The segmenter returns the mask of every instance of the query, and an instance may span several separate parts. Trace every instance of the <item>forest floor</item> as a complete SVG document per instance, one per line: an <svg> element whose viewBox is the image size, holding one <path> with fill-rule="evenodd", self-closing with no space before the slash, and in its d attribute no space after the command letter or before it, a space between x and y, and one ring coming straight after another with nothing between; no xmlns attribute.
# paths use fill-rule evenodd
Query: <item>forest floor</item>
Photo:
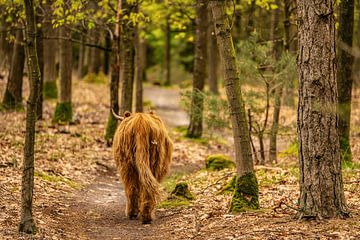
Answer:
<svg viewBox="0 0 360 240"><path fill-rule="evenodd" d="M146 87L145 98L151 101L155 108L155 112L164 118L169 126L171 136L174 142L173 161L170 174L163 184L163 200L176 182L187 181L196 198L183 206L159 207L156 212L156 220L150 225L142 225L139 220L128 220L124 215L125 201L123 189L117 177L114 162L111 156L111 150L103 139L109 104L107 86L103 84L91 84L75 80L73 95L73 107L77 124L71 125L55 125L50 120L57 101L46 101L44 105L44 120L39 122L37 128L34 203L34 215L39 232L33 237L19 235L17 231L20 207L22 153L23 149L25 125L25 112L0 112L0 239L146 239L360 239L360 134L354 134L352 141L355 165L343 169L345 193L348 205L351 210L351 218L345 220L341 219L316 221L307 221L294 219L299 191L297 160L293 154L280 154L279 163L271 166L255 166L260 187L260 210L235 214L228 213L231 194L218 194L220 190L226 185L235 174L235 169L230 169L212 172L204 170L204 159L210 154L234 155L232 145L214 138L204 141L195 141L184 138L175 127L187 124L186 114L178 107L179 90L173 88L161 89L157 87ZM5 82L0 80L0 93L4 92Z"/></svg>

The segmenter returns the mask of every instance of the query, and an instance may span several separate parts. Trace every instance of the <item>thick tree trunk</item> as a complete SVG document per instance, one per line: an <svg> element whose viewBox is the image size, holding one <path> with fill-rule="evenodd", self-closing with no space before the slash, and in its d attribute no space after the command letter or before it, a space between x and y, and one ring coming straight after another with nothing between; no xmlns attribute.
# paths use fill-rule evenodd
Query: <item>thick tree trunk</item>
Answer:
<svg viewBox="0 0 360 240"><path fill-rule="evenodd" d="M122 65L121 78L121 91L120 114L123 115L127 111L132 111L133 96L134 74L134 63L135 59L134 40L135 29L132 23L130 23L126 20L122 21L122 34L120 35L121 43L121 61ZM131 19L129 18L130 14L134 11L136 7L136 3L129 3L125 0L122 0L122 6L124 10L124 19Z"/></svg>
<svg viewBox="0 0 360 240"><path fill-rule="evenodd" d="M120 67L120 42L121 24L120 26L122 7L122 0L118 0L117 5L116 21L112 44L111 61L110 97L110 108L105 137L105 139L110 146L117 127L117 120L112 113L112 109L115 113L119 113L119 105L118 101L119 97L119 89Z"/></svg>
<svg viewBox="0 0 360 240"><path fill-rule="evenodd" d="M26 45L28 69L30 82L30 95L27 103L26 116L26 127L24 151L23 172L22 180L21 209L21 218L19 227L19 231L31 234L36 233L36 227L33 218L32 207L34 180L34 154L35 134L36 112L36 107L40 91L40 71L37 57L36 42L36 29L34 7L32 0L25 0L26 26Z"/></svg>
<svg viewBox="0 0 360 240"><path fill-rule="evenodd" d="M335 37L334 0L323 0L315 3L311 0L298 0L299 36L299 51L298 61L299 83L298 124L299 148L300 184L300 208L299 217L306 218L321 218L344 217L349 216L345 201L342 178L340 152L339 139L337 127L338 120L337 113L336 60Z"/></svg>
<svg viewBox="0 0 360 240"><path fill-rule="evenodd" d="M51 21L51 14L48 12L51 12L51 7L52 1L47 1L45 5L46 13L45 19L43 25L44 42L43 46L44 50L43 49L44 59L44 69L43 76L44 82L43 91L43 95L45 99L56 99L58 94L56 82L57 77L56 62L56 50L58 42L57 40L51 38L57 37L57 30L53 28Z"/></svg>
<svg viewBox="0 0 360 240"><path fill-rule="evenodd" d="M37 47L36 45L38 61L40 72L40 91L37 103L37 108L36 106L37 112L37 119L39 120L43 118L43 87L44 83L43 79L44 67L44 56L43 35L43 30L42 26L38 28L37 29L37 42L36 40ZM42 25L43 20L42 13L37 13L36 18L36 23ZM39 7L37 10L40 11Z"/></svg>
<svg viewBox="0 0 360 240"><path fill-rule="evenodd" d="M86 38L85 33L82 33L80 37L81 41L81 42L79 46L79 53L78 68L77 70L78 74L78 78L81 79L85 76L85 57L85 40Z"/></svg>
<svg viewBox="0 0 360 240"><path fill-rule="evenodd" d="M352 78L352 70L354 59L353 55L345 50L343 45L352 48L353 44L354 15L354 0L342 0L339 7L340 12L339 17L338 39L339 43L338 54L338 63L337 82L339 110L339 133L340 147L342 160L347 161L351 161L352 157L350 141L350 122L351 110L352 88L353 79Z"/></svg>
<svg viewBox="0 0 360 240"><path fill-rule="evenodd" d="M136 58L135 63L136 61L136 75L135 73L136 79L136 99L135 112L143 112L143 64L142 66L143 60L140 58L144 55L142 54L143 48L142 40L140 38L140 30L138 26L137 27L135 37L135 42Z"/></svg>
<svg viewBox="0 0 360 240"><path fill-rule="evenodd" d="M244 102L242 96L240 82L240 77L236 62L236 56L230 32L230 28L227 15L225 11L225 1L211 1L210 4L212 10L217 40L217 44L219 49L225 84L227 97L229 102L234 140L237 169L237 181L234 193L230 207L231 211L243 211L249 208L259 208L258 196L259 196L257 180L254 171L251 149L248 123L246 117Z"/></svg>
<svg viewBox="0 0 360 240"><path fill-rule="evenodd" d="M165 33L165 51L164 66L164 70L165 86L167 86L171 85L171 31L169 17L166 18Z"/></svg>
<svg viewBox="0 0 360 240"><path fill-rule="evenodd" d="M208 30L209 28L207 35L208 33L208 79L209 89L211 93L215 94L219 94L218 83L218 50L216 44L216 39L213 21L212 13L210 7L208 7Z"/></svg>
<svg viewBox="0 0 360 240"><path fill-rule="evenodd" d="M208 0L197 0L196 15L196 33L195 52L194 63L193 84L191 104L190 115L190 123L187 132L187 137L194 138L200 138L202 134L203 128L203 103L204 99L203 92L205 83L206 73L207 47L207 10Z"/></svg>
<svg viewBox="0 0 360 240"><path fill-rule="evenodd" d="M66 25L62 25L60 28L59 36L60 34L60 69L59 92L59 96L58 101L53 119L56 122L70 122L72 119L72 109L71 98L72 92L71 88L72 82L72 42L70 41L71 37L71 31Z"/></svg>
<svg viewBox="0 0 360 240"><path fill-rule="evenodd" d="M16 30L16 39L14 47L13 54L11 62L11 66L7 84L2 103L5 108L10 109L16 109L22 107L22 94L23 76L25 60L25 52L23 44L24 39L23 38L22 30Z"/></svg>

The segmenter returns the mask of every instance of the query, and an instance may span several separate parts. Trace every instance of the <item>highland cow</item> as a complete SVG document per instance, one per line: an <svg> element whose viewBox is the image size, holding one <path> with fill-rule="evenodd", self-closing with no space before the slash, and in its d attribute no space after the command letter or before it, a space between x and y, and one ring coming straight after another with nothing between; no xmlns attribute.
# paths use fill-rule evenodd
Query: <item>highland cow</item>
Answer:
<svg viewBox="0 0 360 240"><path fill-rule="evenodd" d="M120 117L113 112L114 116L121 121L114 136L113 147L113 153L117 166L118 171L123 182L127 199L126 210L126 215L131 219L135 219L139 214L143 224L150 224L154 217L156 201L159 196L159 183L164 177L168 171L171 161L171 157L173 146L166 129L165 125L159 117L152 113L136 113L132 114L128 112L125 113L125 117Z"/></svg>

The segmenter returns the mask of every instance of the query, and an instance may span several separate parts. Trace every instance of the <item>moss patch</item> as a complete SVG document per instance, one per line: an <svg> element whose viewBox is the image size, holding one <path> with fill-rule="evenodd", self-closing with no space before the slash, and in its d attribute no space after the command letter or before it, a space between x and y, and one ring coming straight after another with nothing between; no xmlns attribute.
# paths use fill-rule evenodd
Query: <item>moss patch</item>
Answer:
<svg viewBox="0 0 360 240"><path fill-rule="evenodd" d="M17 111L22 110L24 109L21 101L16 99L8 90L9 89L6 89L4 95L3 101L0 107L0 110L4 111L7 110L15 110Z"/></svg>
<svg viewBox="0 0 360 240"><path fill-rule="evenodd" d="M59 123L70 122L72 119L72 107L71 102L66 102L64 103L57 103L55 110L54 116L53 117L53 121Z"/></svg>
<svg viewBox="0 0 360 240"><path fill-rule="evenodd" d="M352 156L351 147L349 141L349 139L343 138L340 139L340 143L341 157L342 161L347 162L351 162L352 160Z"/></svg>
<svg viewBox="0 0 360 240"><path fill-rule="evenodd" d="M219 193L221 194L232 193L234 192L236 184L236 180L237 178L238 177L234 176L233 177L228 184L227 184L221 189Z"/></svg>
<svg viewBox="0 0 360 240"><path fill-rule="evenodd" d="M118 121L110 112L108 119L105 135L105 139L108 143L112 142L112 140L114 136L115 132L117 128L117 125Z"/></svg>
<svg viewBox="0 0 360 240"><path fill-rule="evenodd" d="M206 167L206 169L214 171L226 169L224 168L231 168L235 167L235 163L228 157L220 154L215 154L217 155L209 155L205 161Z"/></svg>
<svg viewBox="0 0 360 240"><path fill-rule="evenodd" d="M85 82L91 83L102 84L107 82L107 76L102 72L97 73L99 74L94 73L90 73L86 75L83 79Z"/></svg>
<svg viewBox="0 0 360 240"><path fill-rule="evenodd" d="M61 176L56 176L47 174L44 172L35 171L34 175L44 180L45 181L57 183L61 182L64 183L72 188L76 189L80 189L82 186L82 185L76 182Z"/></svg>
<svg viewBox="0 0 360 240"><path fill-rule="evenodd" d="M57 86L55 81L50 81L52 82L44 82L43 89L43 95L44 99L56 99L57 97L58 92L57 90Z"/></svg>
<svg viewBox="0 0 360 240"><path fill-rule="evenodd" d="M258 197L259 197L258 183L256 177L254 173L247 173L237 179L236 185L232 199L230 209L231 212L243 212L249 210L258 209L259 207L259 201Z"/></svg>
<svg viewBox="0 0 360 240"><path fill-rule="evenodd" d="M171 196L175 196L184 198L188 200L193 200L194 198L193 194L190 191L187 183L185 182L181 182L177 184L176 185L174 189L171 193Z"/></svg>
<svg viewBox="0 0 360 240"><path fill-rule="evenodd" d="M160 203L159 205L158 203L158 208L169 208L182 206L186 206L190 204L190 200L191 200L195 199L194 195L191 193L186 182L181 182L175 185L175 187L168 198Z"/></svg>

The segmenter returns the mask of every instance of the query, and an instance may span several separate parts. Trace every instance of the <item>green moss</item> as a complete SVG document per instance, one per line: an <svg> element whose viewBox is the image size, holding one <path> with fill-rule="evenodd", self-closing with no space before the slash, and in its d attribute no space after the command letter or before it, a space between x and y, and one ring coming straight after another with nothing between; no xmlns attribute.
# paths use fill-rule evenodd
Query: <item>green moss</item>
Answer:
<svg viewBox="0 0 360 240"><path fill-rule="evenodd" d="M187 200L179 197L172 197L171 199L167 199L158 204L157 208L173 208L183 206L187 206L191 203Z"/></svg>
<svg viewBox="0 0 360 240"><path fill-rule="evenodd" d="M185 174L182 173L174 173L169 176L162 182L162 186L164 187L167 192L171 193L175 187L180 178Z"/></svg>
<svg viewBox="0 0 360 240"><path fill-rule="evenodd" d="M254 209L258 209L259 207L259 194L258 183L255 174L253 172L245 174L237 179L236 185L232 199L230 209L231 212L241 212Z"/></svg>
<svg viewBox="0 0 360 240"><path fill-rule="evenodd" d="M190 191L187 183L185 182L179 182L181 183L177 183L174 189L171 193L171 196L181 197L186 199L189 200L193 200L194 198L193 194Z"/></svg>
<svg viewBox="0 0 360 240"><path fill-rule="evenodd" d="M108 119L105 135L105 139L108 143L112 142L112 140L114 136L115 132L117 128L117 125L118 121L110 112Z"/></svg>
<svg viewBox="0 0 360 240"><path fill-rule="evenodd" d="M221 189L219 193L222 194L229 193L233 193L235 189L236 184L236 180L237 178L238 177L234 176L233 177L228 184L227 184Z"/></svg>
<svg viewBox="0 0 360 240"><path fill-rule="evenodd" d="M215 154L217 155L209 155L205 161L206 167L206 169L214 171L215 170L222 170L226 168L231 168L235 167L235 163L228 157L220 154Z"/></svg>
<svg viewBox="0 0 360 240"><path fill-rule="evenodd" d="M43 89L43 93L44 99L56 99L57 97L58 92L56 82L54 81L50 81L52 82L44 82Z"/></svg>
<svg viewBox="0 0 360 240"><path fill-rule="evenodd" d="M76 182L61 176L56 176L47 174L44 172L35 171L34 175L44 180L45 181L57 183L60 182L64 183L69 186L75 189L79 189L83 186L82 185Z"/></svg>
<svg viewBox="0 0 360 240"><path fill-rule="evenodd" d="M82 79L86 82L91 83L102 84L107 82L107 76L102 72L97 73L99 74L93 73L89 73Z"/></svg>
<svg viewBox="0 0 360 240"><path fill-rule="evenodd" d="M349 139L345 138L341 138L340 141L340 146L342 161L347 162L351 162L352 160L352 156L351 147L349 141Z"/></svg>
<svg viewBox="0 0 360 240"><path fill-rule="evenodd" d="M179 184L178 182L168 198L162 202L158 205L158 208L170 208L182 206L186 206L190 204L190 200L191 200L195 199L194 195L191 193L186 182L180 182Z"/></svg>
<svg viewBox="0 0 360 240"><path fill-rule="evenodd" d="M67 102L63 103L57 103L55 110L54 116L53 117L53 121L56 122L60 123L69 122L72 120L72 107L71 102Z"/></svg>
<svg viewBox="0 0 360 240"><path fill-rule="evenodd" d="M20 99L16 99L8 90L9 89L6 89L4 95L3 101L0 107L1 112L2 111L9 110L14 110L19 111L24 109L24 108Z"/></svg>

